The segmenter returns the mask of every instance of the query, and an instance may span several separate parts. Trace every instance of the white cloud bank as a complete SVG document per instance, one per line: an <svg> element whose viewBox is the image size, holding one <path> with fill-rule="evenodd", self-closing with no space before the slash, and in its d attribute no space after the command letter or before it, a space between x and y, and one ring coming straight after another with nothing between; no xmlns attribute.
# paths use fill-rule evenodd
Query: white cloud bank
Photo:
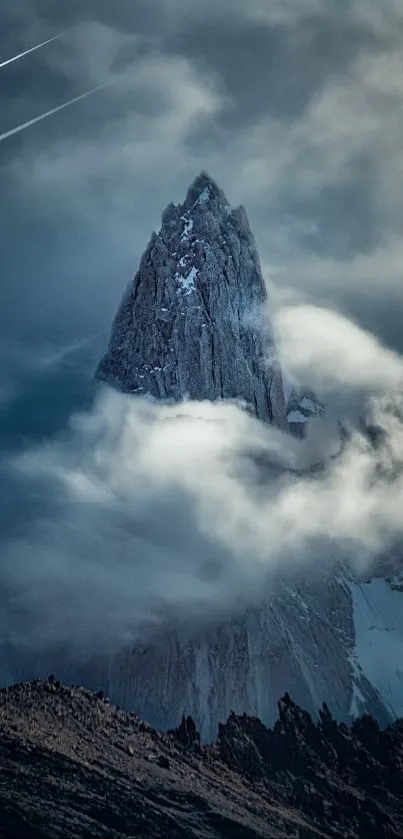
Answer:
<svg viewBox="0 0 403 839"><path fill-rule="evenodd" d="M403 435L398 390L401 386L402 360L383 348L375 339L336 314L305 306L279 312L280 351L288 363L294 359L297 374L314 372L340 392L340 410L344 410L346 389L363 392L362 409L380 429L376 446L355 429L337 458L324 455L335 435L331 418L313 420L308 438L300 442L258 422L235 404L187 403L181 406L150 402L101 389L92 411L73 417L68 433L59 439L27 451L10 464L15 478L26 487L26 525L3 545L2 585L9 591L9 611L2 616L10 638L25 641L30 630L33 645L59 641L84 645L99 642L99 625L103 627L104 643L122 643L162 614L212 616L258 596L269 571L304 563L318 572L336 558L347 559L359 569L402 536L403 470ZM40 516L30 514L30 504L39 498ZM309 471L319 460L324 464L320 471Z"/></svg>
<svg viewBox="0 0 403 839"><path fill-rule="evenodd" d="M341 387L375 393L394 393L403 391L403 370L402 357L383 347L374 335L362 329L344 316L334 311L311 305L299 305L282 308L277 314L276 323L281 343L284 365L299 378L320 388L322 392L328 392Z"/></svg>

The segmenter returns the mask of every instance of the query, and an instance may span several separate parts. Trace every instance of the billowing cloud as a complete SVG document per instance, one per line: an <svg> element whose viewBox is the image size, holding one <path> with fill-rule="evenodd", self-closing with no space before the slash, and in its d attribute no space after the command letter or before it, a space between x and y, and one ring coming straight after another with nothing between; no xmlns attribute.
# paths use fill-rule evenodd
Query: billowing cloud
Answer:
<svg viewBox="0 0 403 839"><path fill-rule="evenodd" d="M300 359L298 372L317 368L324 380L331 378L333 391L339 390L341 415L345 387L366 392L361 416L378 428L376 443L353 426L343 447L331 416L313 420L306 440L297 440L257 421L237 404L184 403L180 406L148 401L101 389L92 409L72 416L68 433L25 451L7 462L11 483L19 486L16 503L23 504L25 524L9 531L2 545L2 589L8 593L8 606L2 616L10 641L32 638L33 647L54 642L84 645L89 652L99 635L100 624L105 645L121 644L164 617L223 617L231 610L258 597L264 581L275 569L305 566L308 574L339 560L350 563L353 570L365 570L378 553L402 538L401 506L403 499L402 361L353 324L332 313L308 307L283 312L278 319L282 348L291 345L290 359Z"/></svg>
<svg viewBox="0 0 403 839"><path fill-rule="evenodd" d="M282 309L277 313L276 324L280 341L280 350L285 368L306 385L312 384L319 388L322 394L328 394L336 389L346 388L353 392L380 393L401 393L403 389L403 366L402 357L383 347L373 334L365 331L341 314L311 305L299 305Z"/></svg>

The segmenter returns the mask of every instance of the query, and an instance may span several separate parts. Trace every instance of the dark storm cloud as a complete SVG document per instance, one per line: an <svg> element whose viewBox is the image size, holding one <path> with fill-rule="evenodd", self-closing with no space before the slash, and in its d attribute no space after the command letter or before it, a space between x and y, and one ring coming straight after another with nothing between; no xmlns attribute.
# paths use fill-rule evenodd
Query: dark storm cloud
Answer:
<svg viewBox="0 0 403 839"><path fill-rule="evenodd" d="M348 16L335 11L333 5L333 13L303 18L295 28L280 22L249 21L236 16L229 20L227 14L217 15L211 20L198 21L197 26L191 23L169 41L172 48L191 58L204 70L213 68L224 85L229 99L222 116L223 124L230 129L243 128L260 118L269 116L283 120L294 120L302 114L319 89L325 86L337 74L344 72L362 49L381 49L382 38L377 38L373 31L360 27Z"/></svg>
<svg viewBox="0 0 403 839"><path fill-rule="evenodd" d="M125 31L133 31L149 35L162 30L166 24L165 5L159 0L139 0L134 4L127 0L121 0L112 4L104 0L86 0L85 4L78 0L72 0L66 5L56 4L49 0L14 0L14 2L2 7L0 14L0 21L3 27L8 27L11 36L15 42L22 38L25 44L32 33L40 29L53 27L58 28L63 21L62 28L76 24L88 19L97 20L110 26L120 28Z"/></svg>
<svg viewBox="0 0 403 839"><path fill-rule="evenodd" d="M303 250L311 251L324 256L341 256L345 259L357 252L370 252L384 240L384 228L371 200L376 188L376 176L371 158L366 152L358 153L348 162L348 177L340 179L334 183L324 184L309 200L295 192L292 183L285 185L277 205L278 219L283 216L285 220L291 216L297 219L304 219L305 223L303 227L295 230L295 244Z"/></svg>

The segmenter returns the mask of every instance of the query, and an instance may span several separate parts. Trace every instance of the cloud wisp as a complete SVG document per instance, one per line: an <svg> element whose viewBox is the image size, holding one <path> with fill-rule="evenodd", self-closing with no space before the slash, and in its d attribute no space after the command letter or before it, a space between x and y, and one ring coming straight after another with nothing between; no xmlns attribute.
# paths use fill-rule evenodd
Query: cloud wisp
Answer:
<svg viewBox="0 0 403 839"><path fill-rule="evenodd" d="M276 323L285 367L300 381L317 388L325 395L344 388L347 392L370 393L403 393L403 368L401 356L382 346L379 340L371 333L363 329L343 315L335 311L308 304L302 304L282 308L277 312Z"/></svg>

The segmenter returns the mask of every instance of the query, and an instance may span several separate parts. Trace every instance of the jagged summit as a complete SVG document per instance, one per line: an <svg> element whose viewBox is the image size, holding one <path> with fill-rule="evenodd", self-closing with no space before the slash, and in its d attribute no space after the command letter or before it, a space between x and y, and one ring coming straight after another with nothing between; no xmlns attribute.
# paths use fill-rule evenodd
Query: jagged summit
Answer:
<svg viewBox="0 0 403 839"><path fill-rule="evenodd" d="M231 208L224 193L207 173L203 172L192 182L182 205L169 204L163 213L160 231L152 235L132 284L126 290L114 321L108 350L97 371L97 377L124 391L176 401L188 398L201 400L242 399L259 418L286 428L285 404L280 370L277 362L272 330L266 309L267 295L254 239L243 207Z"/></svg>
<svg viewBox="0 0 403 839"><path fill-rule="evenodd" d="M225 207L229 207L229 203L223 191L206 171L202 171L194 180L188 189L184 204L188 209L198 200L207 201L215 201Z"/></svg>

